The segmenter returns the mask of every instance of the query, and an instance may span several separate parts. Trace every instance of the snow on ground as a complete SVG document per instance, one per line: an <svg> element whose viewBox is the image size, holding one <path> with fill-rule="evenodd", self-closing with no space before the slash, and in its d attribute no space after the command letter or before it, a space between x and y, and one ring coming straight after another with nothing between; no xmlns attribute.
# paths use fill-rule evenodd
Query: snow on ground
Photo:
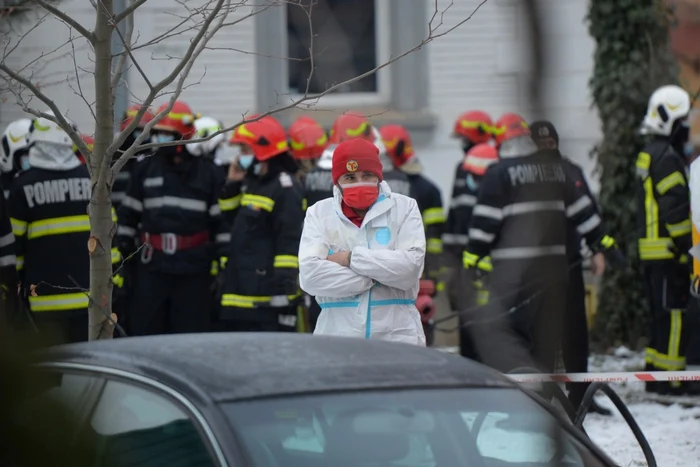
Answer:
<svg viewBox="0 0 700 467"><path fill-rule="evenodd" d="M644 400L644 383L624 383L610 385L624 400L648 441L654 453L658 467L700 467L700 398L695 398L699 407L685 408L675 403L668 406ZM587 415L584 426L591 439L622 467L647 466L642 452L631 431L623 419L606 396L602 395L595 398L602 406L610 408L614 414L611 418L593 414ZM616 350L615 355L595 356L591 358L589 371L637 371L643 368L643 356L621 349ZM682 400L688 401L689 397Z"/></svg>

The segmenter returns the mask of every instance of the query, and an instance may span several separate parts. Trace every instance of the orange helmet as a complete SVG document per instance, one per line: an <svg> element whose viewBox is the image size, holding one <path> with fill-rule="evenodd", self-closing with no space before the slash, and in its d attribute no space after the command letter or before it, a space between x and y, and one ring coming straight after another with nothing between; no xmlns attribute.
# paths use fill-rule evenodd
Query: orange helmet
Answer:
<svg viewBox="0 0 700 467"><path fill-rule="evenodd" d="M463 164L463 169L475 175L483 176L489 166L498 160L498 152L495 146L488 143L481 143L471 148L466 155Z"/></svg>
<svg viewBox="0 0 700 467"><path fill-rule="evenodd" d="M394 165L398 168L404 165L410 159L414 156L414 152L410 136L408 132L403 126L397 124L385 125L379 130L381 138Z"/></svg>
<svg viewBox="0 0 700 467"><path fill-rule="evenodd" d="M182 136L182 139L186 140L190 139L194 136L195 132L194 122L196 118L189 105L181 101L176 101L169 113L160 120L152 129L175 133ZM157 115L169 107L167 102L159 107L155 113Z"/></svg>
<svg viewBox="0 0 700 467"><path fill-rule="evenodd" d="M513 138L524 136L530 136L531 134L529 126L523 117L514 113L504 113L498 120L495 125L494 132L496 145L499 146L504 142Z"/></svg>
<svg viewBox="0 0 700 467"><path fill-rule="evenodd" d="M243 144L251 147L255 158L259 161L265 161L283 153L289 151L289 147L285 130L281 123L271 116L265 116L258 120L242 124L236 127L229 141L230 144ZM254 115L249 118L256 118L258 115Z"/></svg>
<svg viewBox="0 0 700 467"><path fill-rule="evenodd" d="M352 112L348 112L339 116L334 123L330 133L330 144L338 144L349 139L357 138L361 138L371 142L375 142L375 137L372 130L372 126L368 119L360 114Z"/></svg>
<svg viewBox="0 0 700 467"><path fill-rule="evenodd" d="M323 152L329 144L328 138L324 129L320 124L310 117L302 116L293 123L289 128L289 141L291 148L291 152L296 159L312 159L320 157Z"/></svg>
<svg viewBox="0 0 700 467"><path fill-rule="evenodd" d="M120 126L120 131L123 131L131 124L141 108L141 105L135 104L128 107L125 113L124 118ZM140 128L142 128L156 117L149 108L143 115L140 120L138 126Z"/></svg>
<svg viewBox="0 0 700 467"><path fill-rule="evenodd" d="M468 140L474 144L484 143L489 141L492 137L493 133L493 122L490 116L486 112L476 110L466 112L459 116L455 123L453 131L453 136L463 138Z"/></svg>

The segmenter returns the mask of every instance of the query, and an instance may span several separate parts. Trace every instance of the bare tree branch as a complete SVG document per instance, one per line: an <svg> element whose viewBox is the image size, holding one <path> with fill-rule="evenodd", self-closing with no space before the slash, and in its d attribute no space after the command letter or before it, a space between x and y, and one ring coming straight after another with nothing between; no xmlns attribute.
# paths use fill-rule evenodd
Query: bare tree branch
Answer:
<svg viewBox="0 0 700 467"><path fill-rule="evenodd" d="M64 12L51 5L43 0L31 0L39 5L45 10L53 15L57 18L69 25L76 30L91 43L95 43L95 35L80 24Z"/></svg>
<svg viewBox="0 0 700 467"><path fill-rule="evenodd" d="M120 81L126 69L127 57L131 55L129 51L132 41L134 26L134 22L133 15L129 14L126 17L126 32L123 36L118 26L119 22L114 19L113 24L114 28L118 35L125 49L129 54L121 54L118 58L113 71L113 75L111 83L113 100ZM130 0L130 7L134 2L134 0Z"/></svg>
<svg viewBox="0 0 700 467"><path fill-rule="evenodd" d="M91 104L87 100L83 92L82 86L79 74L76 55L75 52L75 48L73 40L71 40L72 56L76 78L78 90L77 92L73 89L69 78L68 81L69 86L73 90L75 94L79 96L87 106L90 111L92 116L96 119L96 116Z"/></svg>
<svg viewBox="0 0 700 467"><path fill-rule="evenodd" d="M123 20L128 17L137 9L141 6L146 3L146 0L135 0L137 1L132 1L130 5L128 5L125 9L114 16L113 21L115 25L119 24Z"/></svg>

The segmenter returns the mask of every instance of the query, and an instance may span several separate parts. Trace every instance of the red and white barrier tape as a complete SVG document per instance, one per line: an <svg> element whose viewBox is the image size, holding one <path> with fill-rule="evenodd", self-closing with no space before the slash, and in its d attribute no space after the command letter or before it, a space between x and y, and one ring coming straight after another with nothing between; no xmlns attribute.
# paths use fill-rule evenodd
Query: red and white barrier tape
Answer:
<svg viewBox="0 0 700 467"><path fill-rule="evenodd" d="M601 382L610 383L633 382L683 381L700 381L700 371L657 371L653 372L614 372L592 373L573 373L551 374L504 374L509 378L517 382L522 383L553 382L564 383L584 383Z"/></svg>

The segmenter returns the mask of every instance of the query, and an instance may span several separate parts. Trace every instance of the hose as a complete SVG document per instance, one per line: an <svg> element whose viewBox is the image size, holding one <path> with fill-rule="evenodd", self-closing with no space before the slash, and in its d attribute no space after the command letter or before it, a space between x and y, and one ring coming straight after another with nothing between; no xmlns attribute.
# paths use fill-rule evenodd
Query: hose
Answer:
<svg viewBox="0 0 700 467"><path fill-rule="evenodd" d="M647 440L633 416L623 401L609 385L599 382L591 384L587 390L579 407L574 422L574 426L583 430L583 423L590 407L593 401L593 397L599 390L605 393L619 411L623 418L630 428L641 448L645 457L648 467L657 467L656 459L650 446Z"/></svg>
<svg viewBox="0 0 700 467"><path fill-rule="evenodd" d="M542 391L534 391L547 401L551 403L556 400L560 403L566 414L573 425L576 415L576 410L564 392L558 384L554 382L543 384ZM508 372L508 374L515 374L542 373L538 368L524 366L526 367L519 367ZM581 430L585 433L585 431L581 426Z"/></svg>

